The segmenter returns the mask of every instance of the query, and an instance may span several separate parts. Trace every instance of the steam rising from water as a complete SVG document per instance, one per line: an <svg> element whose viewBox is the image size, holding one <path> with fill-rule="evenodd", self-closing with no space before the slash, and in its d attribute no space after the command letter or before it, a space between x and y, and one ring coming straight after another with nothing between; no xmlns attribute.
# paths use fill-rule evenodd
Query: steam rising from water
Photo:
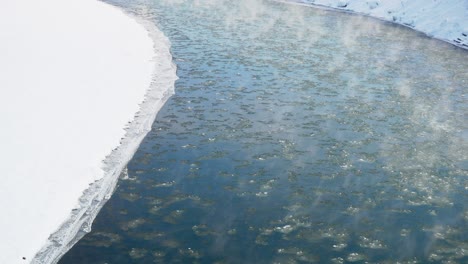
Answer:
<svg viewBox="0 0 468 264"><path fill-rule="evenodd" d="M358 262L464 261L468 258L467 229L468 151L467 134L467 53L432 40L417 38L416 33L358 16L329 13L302 7L257 0L167 1L122 2L136 12L152 16L171 39L174 56L179 67L177 93L160 113L151 133L130 165L131 181L122 182L119 192L109 203L110 207L97 222L98 228L113 226L106 219L122 219L116 226L116 247L129 247L129 256L143 261L168 262L182 261L237 262L294 263L329 261L335 263ZM150 252L124 245L142 237L152 247ZM99 231L90 240L104 237ZM131 238L124 243L123 235Z"/></svg>

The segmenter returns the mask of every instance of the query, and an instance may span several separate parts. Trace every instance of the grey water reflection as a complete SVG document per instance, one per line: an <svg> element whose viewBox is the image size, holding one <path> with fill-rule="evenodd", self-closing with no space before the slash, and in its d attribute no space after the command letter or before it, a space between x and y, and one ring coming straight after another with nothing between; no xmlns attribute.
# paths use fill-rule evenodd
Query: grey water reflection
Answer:
<svg viewBox="0 0 468 264"><path fill-rule="evenodd" d="M161 111L149 134L128 167L129 177L121 180L117 191L97 217L92 232L84 238L62 259L61 263L419 263L468 263L468 127L468 53L404 28L361 17L266 1L179 0L175 1L115 1L109 2L154 20L170 39L180 79L176 82L176 93Z"/></svg>

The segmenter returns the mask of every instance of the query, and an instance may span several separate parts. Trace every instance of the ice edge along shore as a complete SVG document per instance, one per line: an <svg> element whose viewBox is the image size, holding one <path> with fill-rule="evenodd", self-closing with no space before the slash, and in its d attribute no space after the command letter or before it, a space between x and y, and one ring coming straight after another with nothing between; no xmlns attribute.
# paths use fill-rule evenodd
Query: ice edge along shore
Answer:
<svg viewBox="0 0 468 264"><path fill-rule="evenodd" d="M357 0L274 0L274 1L300 5L335 11L348 13L370 17L383 21L392 23L403 26L424 34L431 38L437 39L448 43L460 48L468 50L468 2L461 0L451 0L447 1L435 0L431 1L421 0L373 0L369 1Z"/></svg>
<svg viewBox="0 0 468 264"><path fill-rule="evenodd" d="M68 218L55 232L51 234L46 243L34 257L31 261L32 264L42 264L57 263L64 254L85 235L90 232L92 223L100 210L109 199L115 190L120 175L126 170L126 166L133 156L144 138L151 129L153 123L159 111L174 93L174 83L178 78L176 74L176 66L172 59L169 39L151 22L142 17L128 13L120 8L107 4L109 8L117 8L131 19L135 20L146 29L153 42L155 56L152 60L155 66L151 83L146 93L144 100L140 105L140 109L125 129L126 133L119 146L108 155L103 162L104 176L99 180L90 184L89 188L85 190L79 200L79 205L73 210Z"/></svg>

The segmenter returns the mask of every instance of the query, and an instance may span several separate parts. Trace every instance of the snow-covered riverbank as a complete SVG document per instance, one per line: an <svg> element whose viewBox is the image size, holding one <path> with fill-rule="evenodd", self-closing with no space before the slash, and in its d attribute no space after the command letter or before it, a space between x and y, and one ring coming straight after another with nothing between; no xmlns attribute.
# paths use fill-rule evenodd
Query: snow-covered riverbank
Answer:
<svg viewBox="0 0 468 264"><path fill-rule="evenodd" d="M112 192L117 178L149 129L157 112L172 93L175 77L175 70L169 50L169 42L155 27L150 30L151 36L145 28L116 8L95 0L72 1L68 0L21 1L7 0L0 9L0 118L2 125L0 132L0 183L0 206L2 210L0 221L0 263L53 263L68 247L83 224L85 228L92 220L102 204L102 200Z"/></svg>
<svg viewBox="0 0 468 264"><path fill-rule="evenodd" d="M355 12L404 25L426 34L432 37L443 40L463 48L468 49L468 1L464 0L433 0L429 1L425 0L298 0L288 1L286 2L292 2L308 4Z"/></svg>

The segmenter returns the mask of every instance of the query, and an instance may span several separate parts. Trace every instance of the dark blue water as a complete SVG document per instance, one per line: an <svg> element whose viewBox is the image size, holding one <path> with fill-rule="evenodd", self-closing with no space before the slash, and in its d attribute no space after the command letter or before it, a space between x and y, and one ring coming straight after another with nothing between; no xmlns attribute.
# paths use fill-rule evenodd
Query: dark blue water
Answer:
<svg viewBox="0 0 468 264"><path fill-rule="evenodd" d="M116 192L97 217L91 231L64 256L60 263L394 263L468 263L468 101L468 53L404 28L361 17L265 1L181 1L109 1L153 20L170 39L180 79L176 82L176 93L159 113L153 128L128 166L128 178L122 179Z"/></svg>

